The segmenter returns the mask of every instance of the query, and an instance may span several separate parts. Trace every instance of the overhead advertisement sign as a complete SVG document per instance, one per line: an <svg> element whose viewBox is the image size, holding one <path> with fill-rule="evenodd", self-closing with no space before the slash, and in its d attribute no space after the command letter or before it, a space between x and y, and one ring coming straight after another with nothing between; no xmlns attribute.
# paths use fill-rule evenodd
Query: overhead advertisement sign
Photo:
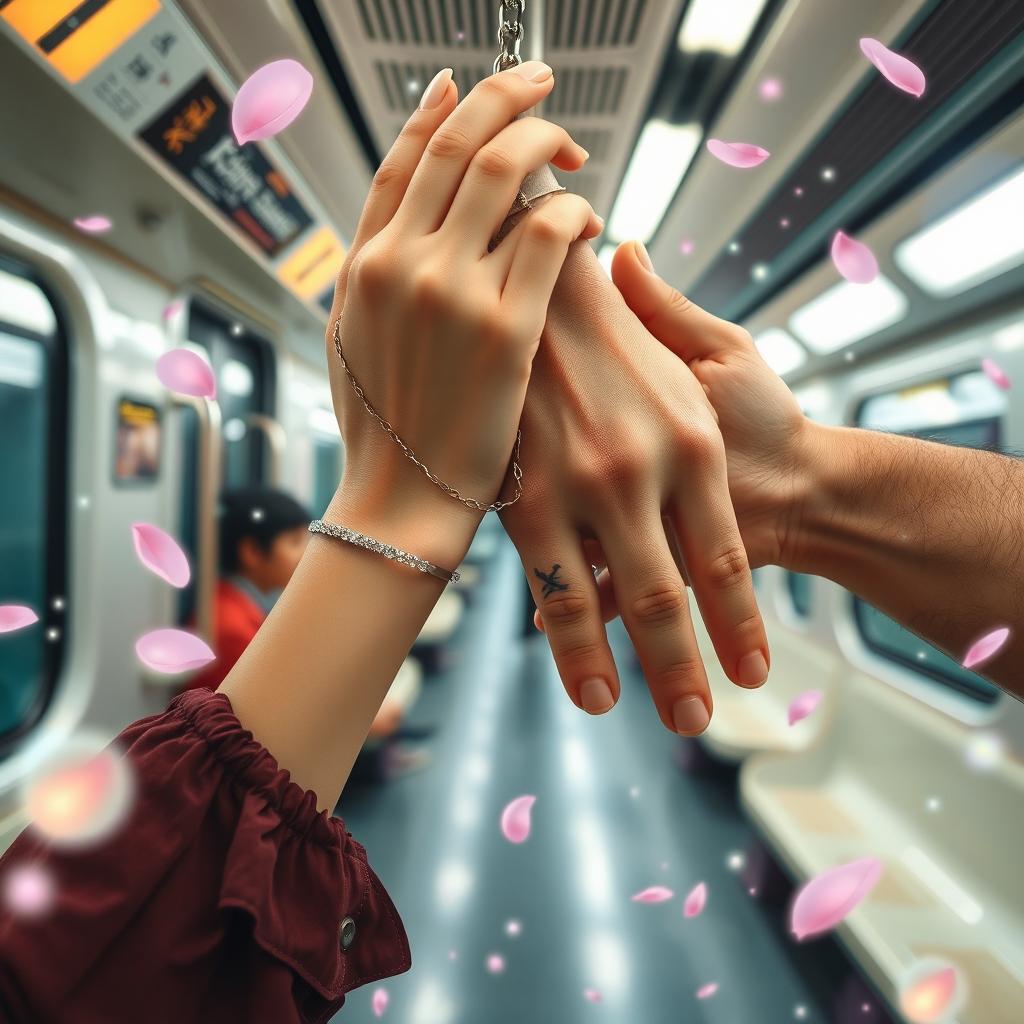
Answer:
<svg viewBox="0 0 1024 1024"><path fill-rule="evenodd" d="M161 9L160 0L0 0L0 15L59 72L71 83L77 83L133 35Z"/></svg>
<svg viewBox="0 0 1024 1024"><path fill-rule="evenodd" d="M234 139L230 121L230 106L207 76L203 76L138 134L160 159L206 196L232 223L243 231L269 256L274 257L314 221L294 194L285 178L273 168L259 147L251 145L240 146Z"/></svg>

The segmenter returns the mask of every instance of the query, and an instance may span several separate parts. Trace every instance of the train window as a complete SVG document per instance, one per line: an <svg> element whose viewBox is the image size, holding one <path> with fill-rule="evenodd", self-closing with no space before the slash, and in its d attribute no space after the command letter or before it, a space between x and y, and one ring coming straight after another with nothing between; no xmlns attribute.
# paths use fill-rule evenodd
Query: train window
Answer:
<svg viewBox="0 0 1024 1024"><path fill-rule="evenodd" d="M313 455L313 480L311 501L313 510L319 515L323 513L332 499L340 481L342 468L342 449L341 438L333 411L319 406L310 410L308 419Z"/></svg>
<svg viewBox="0 0 1024 1024"><path fill-rule="evenodd" d="M799 618L805 619L810 617L812 585L812 577L803 573L787 572L787 587L793 608Z"/></svg>
<svg viewBox="0 0 1024 1024"><path fill-rule="evenodd" d="M980 370L894 392L872 396L860 406L856 425L955 445L1000 450L1002 441L1002 425L1008 406L1006 395ZM998 699L999 690L976 674L965 669L954 660L931 646L867 603L854 598L855 615L861 635L870 648L899 663L914 668L926 676L980 702L991 703Z"/></svg>
<svg viewBox="0 0 1024 1024"><path fill-rule="evenodd" d="M0 745L6 747L28 732L41 716L54 689L64 650L66 517L67 347L54 307L43 290L23 268L0 257L0 423L0 479L19 483L6 487L0 507L0 602L29 605L41 619L35 626L0 636Z"/></svg>

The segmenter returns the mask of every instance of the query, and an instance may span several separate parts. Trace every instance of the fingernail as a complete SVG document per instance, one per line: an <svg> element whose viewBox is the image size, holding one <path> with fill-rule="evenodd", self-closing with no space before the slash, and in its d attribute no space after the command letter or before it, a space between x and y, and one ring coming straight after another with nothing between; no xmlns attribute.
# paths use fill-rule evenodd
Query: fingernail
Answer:
<svg viewBox="0 0 1024 1024"><path fill-rule="evenodd" d="M452 78L453 72L451 68L446 68L437 73L425 90L421 99L419 110L425 110L434 109L439 105L446 93L448 85Z"/></svg>
<svg viewBox="0 0 1024 1024"><path fill-rule="evenodd" d="M678 733L693 735L703 732L708 726L710 719L707 709L702 699L696 696L688 696L678 700L673 707L673 722Z"/></svg>
<svg viewBox="0 0 1024 1024"><path fill-rule="evenodd" d="M511 72L520 76L534 83L540 83L545 81L552 77L553 71L551 67L542 61L533 60L526 62L511 69Z"/></svg>
<svg viewBox="0 0 1024 1024"><path fill-rule="evenodd" d="M764 656L759 650L748 654L740 660L738 668L738 676L740 684L746 687L756 687L762 685L768 678L768 666Z"/></svg>
<svg viewBox="0 0 1024 1024"><path fill-rule="evenodd" d="M587 680L581 685L580 692L581 703L584 710L593 715L602 713L610 709L615 703L609 686L603 679L595 678Z"/></svg>
<svg viewBox="0 0 1024 1024"><path fill-rule="evenodd" d="M635 248L638 258L645 269L650 272L654 273L654 266L646 247L643 243L639 241L635 243Z"/></svg>

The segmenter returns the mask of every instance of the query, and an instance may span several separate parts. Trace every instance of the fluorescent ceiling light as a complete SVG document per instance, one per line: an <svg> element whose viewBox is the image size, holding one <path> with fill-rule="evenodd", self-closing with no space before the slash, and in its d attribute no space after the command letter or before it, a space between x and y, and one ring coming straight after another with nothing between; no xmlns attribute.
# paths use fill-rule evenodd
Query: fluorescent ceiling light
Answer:
<svg viewBox="0 0 1024 1024"><path fill-rule="evenodd" d="M754 337L755 345L769 366L780 376L784 376L807 362L807 354L804 348L786 331L780 328L771 328Z"/></svg>
<svg viewBox="0 0 1024 1024"><path fill-rule="evenodd" d="M0 308L4 313L4 319L10 323L47 336L53 334L56 329L56 318L49 302L42 291L32 282L16 275L0 270Z"/></svg>
<svg viewBox="0 0 1024 1024"><path fill-rule="evenodd" d="M1018 170L981 194L899 244L894 251L895 262L908 277L930 294L943 297L957 294L1020 264L1024 259L1024 233L1020 231L1021 213L1024 208L1024 170Z"/></svg>
<svg viewBox="0 0 1024 1024"><path fill-rule="evenodd" d="M679 32L678 41L679 49L688 53L714 51L726 56L733 56L741 51L765 5L766 0L691 0Z"/></svg>
<svg viewBox="0 0 1024 1024"><path fill-rule="evenodd" d="M612 262L618 247L616 244L604 244L601 248L598 254L598 260L610 277L612 272Z"/></svg>
<svg viewBox="0 0 1024 1024"><path fill-rule="evenodd" d="M906 296L887 278L881 275L869 284L839 283L818 296L796 311L789 320L789 328L814 352L820 354L832 353L895 324L905 317L908 307Z"/></svg>
<svg viewBox="0 0 1024 1024"><path fill-rule="evenodd" d="M703 130L696 124L675 125L654 118L646 123L633 154L609 220L608 235L616 240L637 239L646 242L653 236L661 222L700 144Z"/></svg>

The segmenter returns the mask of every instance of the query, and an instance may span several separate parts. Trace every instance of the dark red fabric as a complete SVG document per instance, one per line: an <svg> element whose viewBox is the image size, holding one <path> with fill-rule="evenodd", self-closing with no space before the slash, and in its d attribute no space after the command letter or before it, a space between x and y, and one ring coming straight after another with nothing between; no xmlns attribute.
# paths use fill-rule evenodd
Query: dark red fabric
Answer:
<svg viewBox="0 0 1024 1024"><path fill-rule="evenodd" d="M55 877L59 894L56 909L40 921L0 918L0 1001L13 1021L40 1024L194 1023L326 1022L354 987L408 970L412 963L407 938L393 903L367 862L364 848L347 834L342 821L316 810L315 795L299 788L238 722L225 695L194 689L176 698L165 713L133 723L118 738L134 770L137 793L128 823L102 846L87 850L54 850L26 829L0 861L0 871L28 861L42 861ZM347 916L355 919L355 940L342 950L338 927Z"/></svg>
<svg viewBox="0 0 1024 1024"><path fill-rule="evenodd" d="M214 597L214 637L213 648L217 658L191 678L188 683L188 688L206 688L215 691L255 636L266 617L264 610L248 595L228 581L221 578L217 585Z"/></svg>

